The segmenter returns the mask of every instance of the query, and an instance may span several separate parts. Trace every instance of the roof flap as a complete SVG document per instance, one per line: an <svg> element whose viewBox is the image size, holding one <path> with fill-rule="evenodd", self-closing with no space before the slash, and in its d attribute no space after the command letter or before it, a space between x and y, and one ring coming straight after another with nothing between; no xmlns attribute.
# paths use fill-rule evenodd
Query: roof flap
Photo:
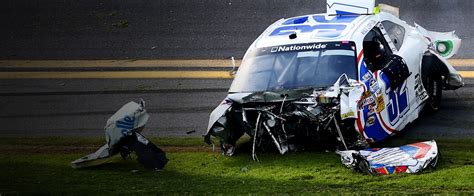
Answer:
<svg viewBox="0 0 474 196"><path fill-rule="evenodd" d="M330 15L344 15L363 14L374 14L375 2L375 0L327 0L327 13Z"/></svg>

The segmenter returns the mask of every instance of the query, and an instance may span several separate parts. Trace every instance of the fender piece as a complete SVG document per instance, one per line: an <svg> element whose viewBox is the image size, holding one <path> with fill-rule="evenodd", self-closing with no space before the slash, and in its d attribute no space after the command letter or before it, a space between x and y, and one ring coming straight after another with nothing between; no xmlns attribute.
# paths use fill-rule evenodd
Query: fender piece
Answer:
<svg viewBox="0 0 474 196"><path fill-rule="evenodd" d="M220 105L215 108L211 113L210 116L207 130L205 136L205 141L207 144L211 144L210 136L214 134L216 134L216 132L221 132L226 126L227 120L225 115L230 109L232 105L232 100L231 100L227 98L222 101ZM215 130L212 128L218 129L220 130Z"/></svg>
<svg viewBox="0 0 474 196"><path fill-rule="evenodd" d="M353 150L336 152L341 156L341 160L344 165L357 171L370 174L380 174L385 175L397 173L417 173L428 168L433 168L436 166L438 158L438 149L435 140L416 143L393 148L371 148L364 150L357 151Z"/></svg>
<svg viewBox="0 0 474 196"><path fill-rule="evenodd" d="M340 109L341 119L356 118L357 118L358 104L358 102L362 96L364 92L364 88L362 85L359 85L355 86L350 90L348 94L344 93L341 93L340 98Z"/></svg>
<svg viewBox="0 0 474 196"><path fill-rule="evenodd" d="M461 40L455 33L455 31L449 32L439 32L429 31L427 30L415 23L415 27L418 32L419 32L428 39L431 43L431 48L437 53L444 58L448 59L452 57L456 54L459 49L461 44Z"/></svg>
<svg viewBox="0 0 474 196"><path fill-rule="evenodd" d="M350 118L357 118L358 107L358 103L362 96L364 92L364 87L362 84L355 80L348 79L347 75L343 73L333 86L333 88L340 88L335 91L339 94L335 97L340 96L340 115L342 120ZM341 94L341 82L343 90ZM343 84L347 82L349 84Z"/></svg>

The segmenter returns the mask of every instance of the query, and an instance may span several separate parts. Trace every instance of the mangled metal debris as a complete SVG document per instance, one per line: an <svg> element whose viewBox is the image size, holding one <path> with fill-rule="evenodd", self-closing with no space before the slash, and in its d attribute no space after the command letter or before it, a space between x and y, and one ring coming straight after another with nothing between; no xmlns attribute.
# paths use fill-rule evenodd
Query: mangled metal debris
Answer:
<svg viewBox="0 0 474 196"><path fill-rule="evenodd" d="M437 163L439 154L436 142L434 140L430 141L415 143L393 148L372 148L356 151L357 150L340 151L336 152L341 156L341 160L344 165L356 171L371 174L380 174L385 175L397 173L417 173L426 169L435 167Z"/></svg>
<svg viewBox="0 0 474 196"><path fill-rule="evenodd" d="M355 147L365 146L364 138L358 136L355 131L351 131L354 120L349 117L348 113L354 114L357 109L357 102L349 102L349 98L360 97L364 91L363 87L354 80L349 79L343 73L331 88L286 90L275 92L268 92L245 94L241 98L229 95L229 99L224 101L211 115L209 126L210 130L205 138L207 142L211 143L210 135L214 135L221 139L221 147L225 155L231 156L234 152L236 140L246 133L252 137L252 158L257 161L256 149L274 146L281 155L289 151L307 148L308 146L328 148L333 150L337 148L344 149ZM239 129L237 124L242 124L243 128ZM341 118L341 113L347 114Z"/></svg>
<svg viewBox="0 0 474 196"><path fill-rule="evenodd" d="M101 147L94 153L85 156L72 162L71 164L73 168L80 168L94 166L108 162L111 157L120 153L123 158L129 157L133 151L137 155L137 159L146 169L159 170L163 168L168 161L164 152L150 141L140 134L149 118L149 116L145 109L145 102L142 100L139 104L135 102L130 102L117 111L113 116L109 118L105 127L105 132L106 144Z"/></svg>

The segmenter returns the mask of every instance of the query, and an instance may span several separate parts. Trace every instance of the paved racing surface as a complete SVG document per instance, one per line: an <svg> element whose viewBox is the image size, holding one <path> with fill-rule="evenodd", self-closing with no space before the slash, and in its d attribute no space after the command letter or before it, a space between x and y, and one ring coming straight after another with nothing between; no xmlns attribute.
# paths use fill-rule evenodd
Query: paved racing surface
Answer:
<svg viewBox="0 0 474 196"><path fill-rule="evenodd" d="M225 58L230 56L241 57L247 48L267 26L279 19L306 14L322 13L326 11L325 0L156 0L5 0L0 7L0 58L31 59L112 59L200 58ZM473 58L474 30L474 2L469 0L434 1L430 0L384 0L377 2L386 3L400 7L401 18L411 25L415 21L427 29L437 31L455 31L464 41L458 57Z"/></svg>
<svg viewBox="0 0 474 196"><path fill-rule="evenodd" d="M190 59L224 59L230 56L241 57L249 45L269 24L282 17L325 12L324 1L282 1L264 0L258 1L174 0L141 1L47 0L7 0L0 7L0 59ZM105 71L212 71L223 72L230 71L230 61L214 65L204 64L194 67L166 66L126 67L113 64L107 68L94 66L86 68L79 66L72 69L65 60L64 65L54 68L31 64L26 68L8 67L0 63L0 136L102 136L106 120L125 103L143 98L151 116L144 135L167 136L199 136L206 130L209 113L224 98L232 79L208 78L204 79L180 77L171 78L127 79L113 78L101 79L88 78L80 79L7 79L13 72L64 71L80 72ZM416 1L400 0L389 3L401 7L401 18L412 24L414 20L429 30L444 31L455 30L464 41L457 58L473 58L474 32L471 20L474 16L474 3L470 1L450 1L448 5L442 5L440 1ZM466 79L466 86L454 92L444 91L443 107L440 112L423 116L405 129L407 137L416 138L465 137L474 135L474 79ZM465 71L474 71L474 62L456 69Z"/></svg>
<svg viewBox="0 0 474 196"><path fill-rule="evenodd" d="M209 114L215 106L223 100L232 79L159 79L12 79L3 79L1 83L2 92L0 94L0 136L100 136L104 134L102 129L107 119L124 104L133 100L138 101L143 98L146 102L146 107L151 117L146 128L146 135L165 136L199 136L205 131ZM466 79L466 86L456 91L444 91L443 109L435 114L426 114L405 129L407 137L420 138L457 137L474 136L472 129L474 125L474 79ZM468 71L474 71L474 66L464 66L457 69ZM214 67L213 71L220 70L225 72L231 68L220 68ZM176 70L187 70L191 68L172 68ZM9 70L21 70L21 68L4 69ZM41 68L46 71L51 68ZM147 68L152 70L162 68ZM87 73L91 71L83 71Z"/></svg>
<svg viewBox="0 0 474 196"><path fill-rule="evenodd" d="M138 101L143 98L146 102L146 108L151 115L146 128L146 134L161 135L187 135L186 132L196 130L193 135L200 135L207 125L208 116L211 111L226 95L226 90L230 84L230 80L213 79L209 80L191 79L177 79L165 80L161 79L145 80L113 79L109 80L90 79L86 80L30 80L26 81L10 80L2 81L2 88L7 90L2 93L0 103L0 122L3 126L0 130L0 135L44 136L49 135L104 135L103 128L108 118L123 105L131 101Z"/></svg>

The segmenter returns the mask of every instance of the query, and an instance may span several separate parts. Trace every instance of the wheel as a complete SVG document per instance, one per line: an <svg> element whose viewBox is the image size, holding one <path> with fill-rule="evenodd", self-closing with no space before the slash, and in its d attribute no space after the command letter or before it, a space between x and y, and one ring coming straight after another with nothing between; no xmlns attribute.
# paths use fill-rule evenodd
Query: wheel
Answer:
<svg viewBox="0 0 474 196"><path fill-rule="evenodd" d="M443 85L441 76L436 74L431 74L424 77L424 86L426 90L428 95L428 99L426 103L425 108L430 111L437 111L440 109L442 94L442 85Z"/></svg>

